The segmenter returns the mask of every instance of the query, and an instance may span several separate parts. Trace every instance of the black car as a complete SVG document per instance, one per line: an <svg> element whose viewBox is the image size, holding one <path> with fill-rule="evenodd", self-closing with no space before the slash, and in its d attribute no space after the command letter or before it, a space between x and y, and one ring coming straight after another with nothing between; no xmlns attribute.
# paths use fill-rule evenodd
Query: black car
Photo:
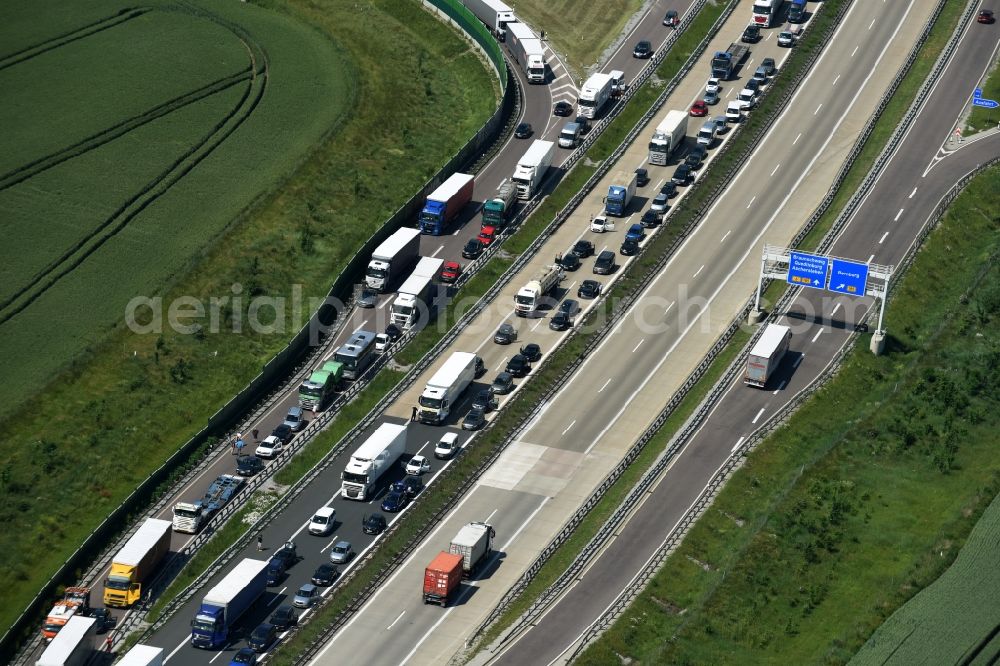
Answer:
<svg viewBox="0 0 1000 666"><path fill-rule="evenodd" d="M594 252L594 244L587 240L578 240L571 249L571 253L581 259L591 256Z"/></svg>
<svg viewBox="0 0 1000 666"><path fill-rule="evenodd" d="M494 394L501 395L509 393L513 388L513 376L510 372L504 371L497 375L490 387Z"/></svg>
<svg viewBox="0 0 1000 666"><path fill-rule="evenodd" d="M269 623L273 625L280 630L286 630L293 626L297 625L298 615L295 609L290 605L282 605L277 608L271 616ZM315 583L315 576L313 580Z"/></svg>
<svg viewBox="0 0 1000 666"><path fill-rule="evenodd" d="M91 608L89 616L95 620L96 633L102 634L114 627L116 620L108 608Z"/></svg>
<svg viewBox="0 0 1000 666"><path fill-rule="evenodd" d="M471 238L465 245L462 250L462 256L467 259L476 259L482 254L484 247L481 241L476 238Z"/></svg>
<svg viewBox="0 0 1000 666"><path fill-rule="evenodd" d="M688 163L684 162L677 166L671 178L671 180L674 184L682 186L687 185L691 178L692 169Z"/></svg>
<svg viewBox="0 0 1000 666"><path fill-rule="evenodd" d="M265 652L275 640L277 633L277 628L273 625L269 623L264 623L255 628L248 639L248 646L255 651L259 653Z"/></svg>
<svg viewBox="0 0 1000 666"><path fill-rule="evenodd" d="M569 252L557 258L559 267L566 271L575 271L580 267L581 261L579 257L571 252Z"/></svg>
<svg viewBox="0 0 1000 666"><path fill-rule="evenodd" d="M761 37L759 25L750 24L745 28L741 37L741 41L745 43L755 43L759 41Z"/></svg>
<svg viewBox="0 0 1000 666"><path fill-rule="evenodd" d="M656 211L648 210L643 213L640 222L645 228L652 228L660 224L661 220L661 216Z"/></svg>
<svg viewBox="0 0 1000 666"><path fill-rule="evenodd" d="M675 27L680 23L678 13L676 10L668 10L662 22L662 25L670 27Z"/></svg>
<svg viewBox="0 0 1000 666"><path fill-rule="evenodd" d="M394 341L402 337L403 332L396 324L390 323L385 327L384 333L388 336L390 340Z"/></svg>
<svg viewBox="0 0 1000 666"><path fill-rule="evenodd" d="M534 343L529 343L520 347L520 353L533 363L541 359L542 353L538 344Z"/></svg>
<svg viewBox="0 0 1000 666"><path fill-rule="evenodd" d="M527 138L531 136L533 132L533 129L530 123L524 122L520 122L517 126L514 134L516 138L521 139Z"/></svg>
<svg viewBox="0 0 1000 666"><path fill-rule="evenodd" d="M284 444L288 444L291 440L294 434L290 426L283 423L274 428L271 435L279 439Z"/></svg>
<svg viewBox="0 0 1000 666"><path fill-rule="evenodd" d="M633 57L641 59L646 59L651 57L653 53L651 42L647 40L642 40L637 43L633 51Z"/></svg>
<svg viewBox="0 0 1000 666"><path fill-rule="evenodd" d="M237 458L236 471L238 475L246 477L255 475L264 469L264 461L260 458L256 456L241 456Z"/></svg>
<svg viewBox="0 0 1000 666"><path fill-rule="evenodd" d="M666 181L661 188L660 191L661 194L665 194L669 198L674 198L677 194L677 186L671 181Z"/></svg>
<svg viewBox="0 0 1000 666"><path fill-rule="evenodd" d="M331 586L339 574L338 570L335 565L328 563L322 563L317 568L312 575L311 582L318 586Z"/></svg>
<svg viewBox="0 0 1000 666"><path fill-rule="evenodd" d="M555 116L566 117L570 116L573 112L573 106L567 102L563 101L559 101L554 104L553 109L553 113Z"/></svg>
<svg viewBox="0 0 1000 666"><path fill-rule="evenodd" d="M589 132L591 128L590 121L586 116L581 115L577 115L574 121L576 123L580 126L580 131L581 135L585 135Z"/></svg>
<svg viewBox="0 0 1000 666"><path fill-rule="evenodd" d="M699 169L708 153L708 149L703 145L695 145L685 158L685 163L691 166L692 169Z"/></svg>
<svg viewBox="0 0 1000 666"><path fill-rule="evenodd" d="M485 388L478 391L473 399L471 406L474 409L481 409L485 412L491 411L497 407L498 403L493 393L489 388Z"/></svg>
<svg viewBox="0 0 1000 666"><path fill-rule="evenodd" d="M297 549L296 544L292 541L287 541L272 555L272 559L278 559L283 561L288 568L301 559L297 554Z"/></svg>
<svg viewBox="0 0 1000 666"><path fill-rule="evenodd" d="M485 412L481 409L473 408L465 416L462 423L462 429L473 431L479 429L486 425Z"/></svg>
<svg viewBox="0 0 1000 666"><path fill-rule="evenodd" d="M494 335L494 341L496 344L507 345L517 340L517 330L509 323L502 323Z"/></svg>
<svg viewBox="0 0 1000 666"><path fill-rule="evenodd" d="M594 280L584 280L578 289L577 294L579 298L588 299L593 299L598 297L601 292L601 284Z"/></svg>
<svg viewBox="0 0 1000 666"><path fill-rule="evenodd" d="M761 67L763 67L768 77L776 75L776 63L774 58L770 57L765 57L761 62Z"/></svg>
<svg viewBox="0 0 1000 666"><path fill-rule="evenodd" d="M508 362L506 368L506 372L510 373L513 377L525 377L531 370L531 365L527 358L521 354L515 354Z"/></svg>
<svg viewBox="0 0 1000 666"><path fill-rule="evenodd" d="M377 290L371 288L365 287L361 291L356 301L358 306L362 308L373 308L377 305L379 294Z"/></svg>
<svg viewBox="0 0 1000 666"><path fill-rule="evenodd" d="M744 88L751 90L756 93L759 93L761 85L761 81L755 78L751 78L746 80L744 84Z"/></svg>
<svg viewBox="0 0 1000 666"><path fill-rule="evenodd" d="M474 374L476 378L480 377L484 374L486 369L482 358L476 355L474 362Z"/></svg>
<svg viewBox="0 0 1000 666"><path fill-rule="evenodd" d="M420 476L411 474L392 484L392 489L404 492L409 497L415 497L423 488L423 482Z"/></svg>
<svg viewBox="0 0 1000 666"><path fill-rule="evenodd" d="M636 178L636 183L638 187L645 187L649 183L650 179L648 175L648 169L640 167L635 170Z"/></svg>
<svg viewBox="0 0 1000 666"><path fill-rule="evenodd" d="M556 331L563 331L572 326L573 322L571 316L565 312L559 311L553 316L549 322L549 329Z"/></svg>
<svg viewBox="0 0 1000 666"><path fill-rule="evenodd" d="M400 511L405 508L408 503L409 499L405 492L395 490L391 490L386 496L381 503L382 510L391 513L395 513Z"/></svg>
<svg viewBox="0 0 1000 666"><path fill-rule="evenodd" d="M578 302L572 299L565 299L560 305L558 311L563 312L570 316L574 316L581 310Z"/></svg>
<svg viewBox="0 0 1000 666"><path fill-rule="evenodd" d="M595 262L593 273L601 275L607 275L613 273L617 266L614 252L610 250L605 250L600 253Z"/></svg>
<svg viewBox="0 0 1000 666"><path fill-rule="evenodd" d="M640 246L637 241L630 239L625 239L622 244L619 251L624 256L633 256L639 252Z"/></svg>
<svg viewBox="0 0 1000 666"><path fill-rule="evenodd" d="M365 534L374 535L380 534L382 532L386 529L387 523L385 517L379 513L374 513L363 517L362 527Z"/></svg>
<svg viewBox="0 0 1000 666"><path fill-rule="evenodd" d="M279 584L284 578L288 565L284 559L273 557L268 561L266 577L266 582L267 586L274 586Z"/></svg>

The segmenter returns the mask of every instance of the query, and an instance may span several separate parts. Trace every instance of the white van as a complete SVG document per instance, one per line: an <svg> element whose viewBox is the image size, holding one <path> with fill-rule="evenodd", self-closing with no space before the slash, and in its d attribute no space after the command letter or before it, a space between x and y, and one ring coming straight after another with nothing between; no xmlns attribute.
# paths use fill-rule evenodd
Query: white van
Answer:
<svg viewBox="0 0 1000 666"><path fill-rule="evenodd" d="M717 128L714 120L709 120L702 125L697 134L697 144L708 147L712 146L715 140L717 132Z"/></svg>
<svg viewBox="0 0 1000 666"><path fill-rule="evenodd" d="M558 145L562 148L575 148L579 141L582 129L579 123L574 122L570 122L565 124L558 138Z"/></svg>
<svg viewBox="0 0 1000 666"><path fill-rule="evenodd" d="M742 118L742 102L733 100L728 103L725 114L726 119L730 122L739 122Z"/></svg>
<svg viewBox="0 0 1000 666"><path fill-rule="evenodd" d="M336 512L334 508L330 507L323 507L317 511L311 519L308 526L308 532L313 535L324 536L328 534L334 528Z"/></svg>
<svg viewBox="0 0 1000 666"><path fill-rule="evenodd" d="M459 449L458 442L458 433L447 433L442 436L440 440L436 445L434 451L434 456L439 459L447 459L452 457Z"/></svg>
<svg viewBox="0 0 1000 666"><path fill-rule="evenodd" d="M749 110L753 108L756 103L756 94L754 90L747 88L743 88L738 95L738 100L743 110Z"/></svg>

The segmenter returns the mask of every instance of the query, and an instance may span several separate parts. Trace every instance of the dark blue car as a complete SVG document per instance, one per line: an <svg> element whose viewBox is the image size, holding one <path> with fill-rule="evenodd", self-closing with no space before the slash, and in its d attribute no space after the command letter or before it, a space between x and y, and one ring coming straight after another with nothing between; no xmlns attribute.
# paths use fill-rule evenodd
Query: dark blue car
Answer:
<svg viewBox="0 0 1000 666"><path fill-rule="evenodd" d="M391 490L386 496L382 502L381 505L382 510L387 512L394 513L402 510L408 504L408 497L405 491L395 490Z"/></svg>
<svg viewBox="0 0 1000 666"><path fill-rule="evenodd" d="M642 241L645 235L644 229L641 223L636 223L631 225L625 236L625 241L631 240L637 243Z"/></svg>

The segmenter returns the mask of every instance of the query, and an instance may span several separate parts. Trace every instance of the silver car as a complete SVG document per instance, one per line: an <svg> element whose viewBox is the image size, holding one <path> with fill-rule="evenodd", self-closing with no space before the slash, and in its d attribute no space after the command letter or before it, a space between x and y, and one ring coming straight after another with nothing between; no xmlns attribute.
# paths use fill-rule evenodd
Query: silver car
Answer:
<svg viewBox="0 0 1000 666"><path fill-rule="evenodd" d="M335 564L344 564L350 561L355 555L351 544L347 541L338 541L333 547L330 553L330 561Z"/></svg>
<svg viewBox="0 0 1000 666"><path fill-rule="evenodd" d="M318 588L310 582L301 586L295 595L292 602L295 607L304 608L310 607L320 596Z"/></svg>

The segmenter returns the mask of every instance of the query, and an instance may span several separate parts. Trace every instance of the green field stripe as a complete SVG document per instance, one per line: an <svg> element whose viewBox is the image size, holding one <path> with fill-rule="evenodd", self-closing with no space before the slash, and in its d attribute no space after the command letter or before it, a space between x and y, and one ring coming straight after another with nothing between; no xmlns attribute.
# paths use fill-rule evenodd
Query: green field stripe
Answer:
<svg viewBox="0 0 1000 666"><path fill-rule="evenodd" d="M119 26L152 10L152 7L141 7L124 9L120 12L45 41L28 47L16 52L0 57L0 70L22 63L42 54L109 29Z"/></svg>
<svg viewBox="0 0 1000 666"><path fill-rule="evenodd" d="M0 191L18 184L40 173L116 139L131 131L189 105L247 80L253 75L252 64L248 64L243 70L209 83L201 87L167 101L149 110L115 124L76 143L0 175ZM4 307L8 302L2 302L0 308Z"/></svg>
<svg viewBox="0 0 1000 666"><path fill-rule="evenodd" d="M0 325L5 323L28 307L47 291L81 265L93 253L127 227L134 218L159 198L203 160L248 119L263 97L268 78L266 55L259 47L238 36L255 58L252 68L254 75L248 79L247 89L232 110L187 151L128 200L101 224L43 271L36 280L0 305Z"/></svg>

